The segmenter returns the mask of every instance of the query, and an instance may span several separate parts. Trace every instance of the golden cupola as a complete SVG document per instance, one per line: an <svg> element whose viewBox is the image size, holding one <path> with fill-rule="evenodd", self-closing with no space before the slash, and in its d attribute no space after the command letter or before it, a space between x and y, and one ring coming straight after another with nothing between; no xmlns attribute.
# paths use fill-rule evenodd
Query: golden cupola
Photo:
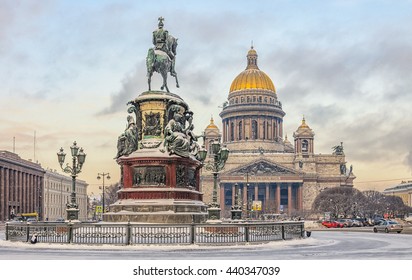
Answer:
<svg viewBox="0 0 412 280"><path fill-rule="evenodd" d="M272 81L269 76L258 68L257 64L257 60L258 56L256 51L252 46L247 55L247 65L246 69L237 76L233 81L230 88L229 95L234 92L245 90L267 90L276 93L275 87Z"/></svg>

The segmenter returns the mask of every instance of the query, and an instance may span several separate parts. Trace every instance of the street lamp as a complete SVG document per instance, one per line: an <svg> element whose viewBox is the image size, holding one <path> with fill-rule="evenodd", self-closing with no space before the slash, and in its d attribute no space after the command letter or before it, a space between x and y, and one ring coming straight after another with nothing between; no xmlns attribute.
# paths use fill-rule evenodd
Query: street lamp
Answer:
<svg viewBox="0 0 412 280"><path fill-rule="evenodd" d="M97 179L100 180L100 179L104 180L102 182L102 213L106 212L105 211L105 175L108 180L111 178L109 174L110 173L106 173L102 172L104 173L98 173Z"/></svg>
<svg viewBox="0 0 412 280"><path fill-rule="evenodd" d="M229 151L226 147L222 147L222 144L218 141L215 140L212 144L212 149L213 161L209 161L205 166L206 170L211 171L213 175L214 181L212 197L212 203L209 204L208 212L209 220L220 220L220 213L221 209L217 201L217 181L218 173L224 168L227 158L228 160Z"/></svg>
<svg viewBox="0 0 412 280"><path fill-rule="evenodd" d="M78 205L76 202L76 195L75 191L76 181L77 174L79 174L85 161L86 155L83 151L83 149L78 147L75 140L73 144L70 148L71 149L72 161L72 167L68 163L64 169L63 164L65 160L66 152L65 154L62 147L57 154L59 163L63 171L70 174L72 178L72 184L71 201L66 204L67 220L78 220L78 216L79 212Z"/></svg>

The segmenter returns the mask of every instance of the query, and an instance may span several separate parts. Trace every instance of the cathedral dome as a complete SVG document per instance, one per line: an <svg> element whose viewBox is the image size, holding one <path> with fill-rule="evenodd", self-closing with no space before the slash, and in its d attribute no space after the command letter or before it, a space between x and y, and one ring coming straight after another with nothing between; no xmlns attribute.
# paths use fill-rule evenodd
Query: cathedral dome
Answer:
<svg viewBox="0 0 412 280"><path fill-rule="evenodd" d="M210 124L205 128L208 129L217 129L218 131L218 127L214 124L214 121L213 116L210 121Z"/></svg>
<svg viewBox="0 0 412 280"><path fill-rule="evenodd" d="M271 92L276 93L276 91L273 83L269 76L258 68L257 63L257 58L258 56L256 50L252 48L248 51L247 58L247 65L246 69L237 76L233 81L231 85L229 95L234 92L242 90L248 90L252 89L273 91Z"/></svg>

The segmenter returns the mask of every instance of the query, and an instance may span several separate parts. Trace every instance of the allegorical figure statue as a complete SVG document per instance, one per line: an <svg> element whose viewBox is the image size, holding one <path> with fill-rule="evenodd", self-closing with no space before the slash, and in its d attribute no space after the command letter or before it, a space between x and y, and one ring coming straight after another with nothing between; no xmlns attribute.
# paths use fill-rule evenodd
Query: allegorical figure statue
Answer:
<svg viewBox="0 0 412 280"><path fill-rule="evenodd" d="M189 157L190 153L190 147L191 145L190 140L187 136L186 132L183 127L182 123L183 121L183 116L179 112L175 112L172 119L168 123L165 128L164 133L165 131L165 140L164 145L169 153L170 154L176 154L183 157Z"/></svg>
<svg viewBox="0 0 412 280"><path fill-rule="evenodd" d="M148 54L146 60L148 83L149 91L151 90L151 79L153 72L157 72L161 74L163 79L163 83L161 87L161 91L165 88L168 93L169 91L167 84L167 73L176 78L176 86L179 87L177 76L175 69L175 61L177 45L177 39L170 35L168 31L164 28L163 17L159 17L158 30L153 31L153 35L152 40L154 47L149 49Z"/></svg>
<svg viewBox="0 0 412 280"><path fill-rule="evenodd" d="M129 115L127 118L127 126L124 132L118 138L118 142L117 147L118 151L116 157L114 158L117 158L121 156L127 156L138 149L138 133L136 124L133 117Z"/></svg>

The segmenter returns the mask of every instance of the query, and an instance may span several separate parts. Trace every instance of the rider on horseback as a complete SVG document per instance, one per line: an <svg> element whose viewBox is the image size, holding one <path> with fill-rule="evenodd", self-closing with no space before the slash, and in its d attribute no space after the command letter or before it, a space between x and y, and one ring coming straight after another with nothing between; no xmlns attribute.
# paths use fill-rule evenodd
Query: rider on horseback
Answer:
<svg viewBox="0 0 412 280"><path fill-rule="evenodd" d="M153 31L153 37L152 41L155 46L155 50L159 50L164 52L169 56L170 60L174 60L174 55L169 49L167 44L167 40L169 35L167 30L163 28L164 24L163 23L164 18L163 17L159 17L159 21L158 28L157 30Z"/></svg>
<svg viewBox="0 0 412 280"><path fill-rule="evenodd" d="M153 72L157 72L161 74L163 78L163 83L160 89L166 88L166 91L169 92L167 85L167 74L170 73L170 75L176 79L176 87L180 87L179 86L176 70L175 72L175 62L177 43L177 39L170 35L167 30L163 28L164 24L163 23L164 17L159 17L158 29L153 32L152 41L155 47L148 50L148 54L146 58L147 74L148 79L149 91L151 90L151 77Z"/></svg>

